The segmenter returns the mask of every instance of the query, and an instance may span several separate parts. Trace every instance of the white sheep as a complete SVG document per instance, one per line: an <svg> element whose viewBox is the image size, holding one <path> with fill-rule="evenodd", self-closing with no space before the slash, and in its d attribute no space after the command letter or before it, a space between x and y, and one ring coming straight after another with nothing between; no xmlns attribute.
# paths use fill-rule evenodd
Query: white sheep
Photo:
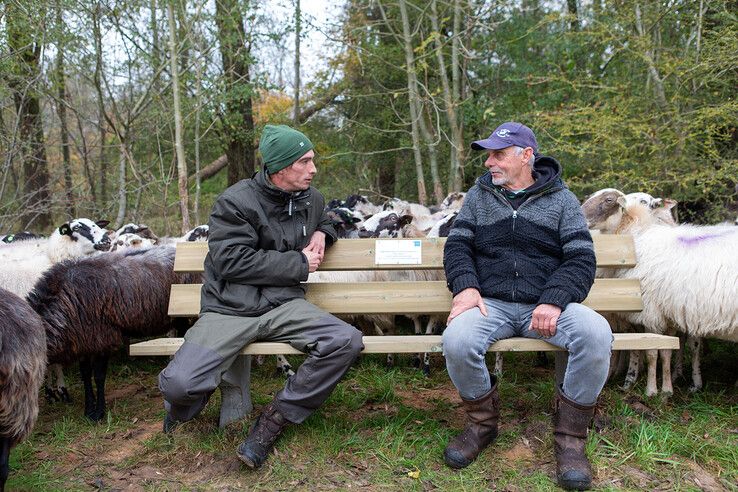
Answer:
<svg viewBox="0 0 738 492"><path fill-rule="evenodd" d="M624 211L621 223L616 232L633 234L639 262L634 268L621 271L621 278L639 278L643 293L644 310L639 313L628 314L627 318L633 323L643 325L649 332L666 333L674 329L693 337L709 337L738 342L738 264L735 260L733 250L738 244L738 229L729 225L701 226L685 224L674 226L662 225L648 207L638 204L627 205L623 198L618 202ZM702 384L699 368L699 350L693 350L693 390L701 388ZM650 368L646 394L652 395L656 393L655 370ZM665 393L671 390L671 379L664 376L663 385ZM668 371L668 354L661 353L667 356L663 367Z"/></svg>
<svg viewBox="0 0 738 492"><path fill-rule="evenodd" d="M152 247L156 244L154 240L148 238L142 237L135 233L124 233L120 234L116 234L116 238L113 240L113 244L110 251L119 251L134 249L144 249Z"/></svg>

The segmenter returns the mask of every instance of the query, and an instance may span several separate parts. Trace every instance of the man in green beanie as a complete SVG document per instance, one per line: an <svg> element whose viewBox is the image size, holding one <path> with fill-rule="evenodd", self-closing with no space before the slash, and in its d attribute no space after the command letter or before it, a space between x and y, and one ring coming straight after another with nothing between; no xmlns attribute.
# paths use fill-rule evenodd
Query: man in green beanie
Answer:
<svg viewBox="0 0 738 492"><path fill-rule="evenodd" d="M308 356L304 362L260 414L246 439L237 450L238 458L252 469L263 464L285 426L290 423L301 423L325 401L363 348L361 331L307 302L303 283L322 261L325 249L337 240L337 235L324 211L324 197L310 184L316 173L313 145L303 133L283 125L266 125L259 146L264 168L252 178L240 181L221 194L214 205L209 222L209 253L205 259L200 318L185 336L185 341L159 377L159 386L164 396L166 412L163 431L170 432L180 423L194 418L204 407L212 393L221 382L235 384L232 366L242 348L254 341L287 342Z"/></svg>

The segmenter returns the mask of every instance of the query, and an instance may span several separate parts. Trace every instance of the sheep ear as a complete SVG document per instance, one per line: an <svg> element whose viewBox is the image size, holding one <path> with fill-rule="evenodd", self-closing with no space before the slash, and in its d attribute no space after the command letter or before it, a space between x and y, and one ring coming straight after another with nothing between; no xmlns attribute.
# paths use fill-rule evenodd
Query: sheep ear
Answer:
<svg viewBox="0 0 738 492"><path fill-rule="evenodd" d="M673 208L677 206L678 202L673 199L667 198L663 200L663 205L667 210L671 210Z"/></svg>
<svg viewBox="0 0 738 492"><path fill-rule="evenodd" d="M106 228L106 227L109 223L109 221L103 220L101 221L97 221L96 224L102 229Z"/></svg>
<svg viewBox="0 0 738 492"><path fill-rule="evenodd" d="M616 201L619 204L621 208L625 209L627 204L627 202L624 196L619 196Z"/></svg>
<svg viewBox="0 0 738 492"><path fill-rule="evenodd" d="M399 222L400 227L407 225L411 223L413 219L413 216L408 214L409 215L404 215L400 217Z"/></svg>
<svg viewBox="0 0 738 492"><path fill-rule="evenodd" d="M357 217L352 217L352 218L351 222L356 223L361 222L361 219Z"/></svg>
<svg viewBox="0 0 738 492"><path fill-rule="evenodd" d="M68 223L65 223L60 226L58 230L61 235L66 235L70 236L72 235L72 231Z"/></svg>

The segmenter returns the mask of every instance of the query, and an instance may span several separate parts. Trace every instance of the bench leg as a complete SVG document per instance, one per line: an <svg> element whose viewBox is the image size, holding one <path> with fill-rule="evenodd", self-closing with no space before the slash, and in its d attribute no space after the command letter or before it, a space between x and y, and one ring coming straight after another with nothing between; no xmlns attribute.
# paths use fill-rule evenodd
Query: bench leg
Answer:
<svg viewBox="0 0 738 492"><path fill-rule="evenodd" d="M242 419L252 411L253 407L250 395L250 376L251 356L247 355L239 355L229 369L224 373L221 383L219 387L221 391L221 405L219 423L219 427L222 428L231 423Z"/></svg>

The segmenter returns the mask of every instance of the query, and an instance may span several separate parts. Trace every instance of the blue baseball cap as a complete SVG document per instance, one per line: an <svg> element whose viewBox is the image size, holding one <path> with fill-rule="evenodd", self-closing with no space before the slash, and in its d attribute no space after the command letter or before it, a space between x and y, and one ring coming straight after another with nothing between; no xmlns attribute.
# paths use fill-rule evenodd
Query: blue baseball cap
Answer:
<svg viewBox="0 0 738 492"><path fill-rule="evenodd" d="M480 140L472 142L471 147L474 150L498 150L512 146L518 146L524 148L531 147L536 155L538 151L537 140L532 130L528 127L521 123L515 122L506 122L497 127L487 139Z"/></svg>

